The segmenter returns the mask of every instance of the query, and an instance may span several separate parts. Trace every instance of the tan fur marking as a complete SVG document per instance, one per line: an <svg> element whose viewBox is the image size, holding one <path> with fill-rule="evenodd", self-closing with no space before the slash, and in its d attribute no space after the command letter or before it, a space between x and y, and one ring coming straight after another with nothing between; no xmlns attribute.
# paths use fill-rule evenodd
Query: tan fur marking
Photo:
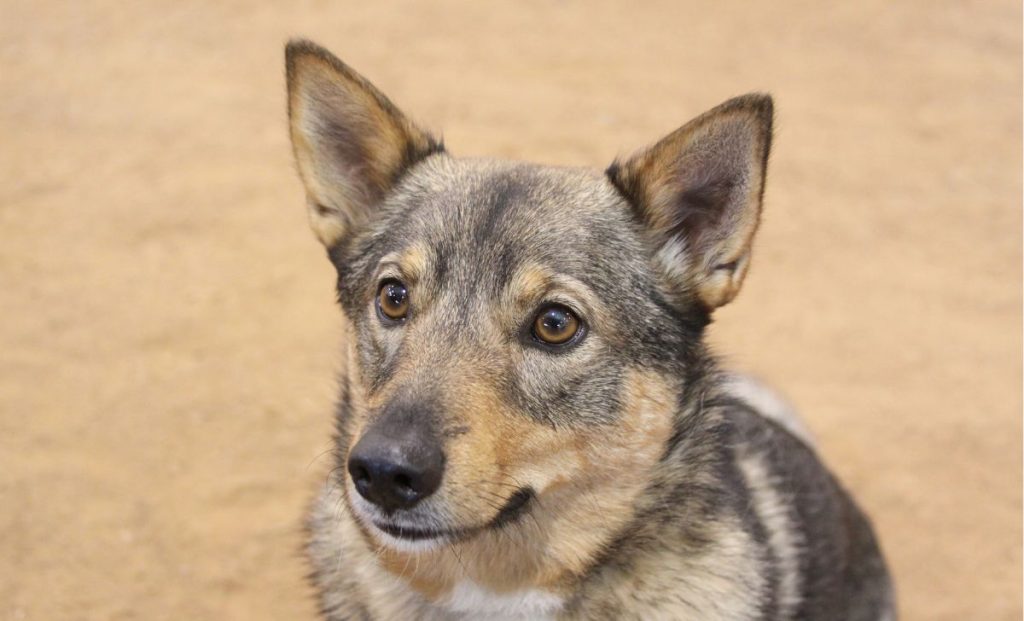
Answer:
<svg viewBox="0 0 1024 621"><path fill-rule="evenodd" d="M485 531L455 546L416 554L384 549L379 552L384 567L431 601L440 602L460 580L469 579L481 587L499 594L535 589L556 594L567 594L575 580L614 534L631 518L635 500L645 485L671 431L671 413L677 390L673 383L654 373L634 371L625 380L622 417L617 424L601 427L556 430L507 409L492 389L476 384L458 399L459 418L470 423L470 431L451 447L447 484L452 503L469 511L462 519L471 524L498 511L495 499L506 498L514 489L527 484L539 493L530 514L499 532Z"/></svg>
<svg viewBox="0 0 1024 621"><path fill-rule="evenodd" d="M403 252L399 260L403 273L408 274L413 281L421 281L427 272L428 264L428 250L424 244L417 243L410 246Z"/></svg>
<svg viewBox="0 0 1024 621"><path fill-rule="evenodd" d="M548 270L538 265L531 264L518 269L507 290L515 292L517 301L521 304L529 304L535 299L543 295L546 290L550 287L553 274Z"/></svg>
<svg viewBox="0 0 1024 621"><path fill-rule="evenodd" d="M419 299L427 293L427 287L422 287L423 281L429 277L430 257L430 250L424 243L416 242L408 246L401 251L389 253L380 259L380 267L377 276L378 280L393 278L400 280L407 286L411 288L410 294Z"/></svg>

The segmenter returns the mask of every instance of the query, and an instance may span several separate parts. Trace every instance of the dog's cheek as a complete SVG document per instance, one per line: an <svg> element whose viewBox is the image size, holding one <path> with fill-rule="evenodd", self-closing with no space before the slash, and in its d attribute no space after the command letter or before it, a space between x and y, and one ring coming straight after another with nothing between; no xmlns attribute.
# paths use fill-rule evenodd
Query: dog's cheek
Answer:
<svg viewBox="0 0 1024 621"><path fill-rule="evenodd" d="M528 351L515 366L515 380L507 385L505 397L513 406L532 419L552 427L574 427L606 424L614 420L619 406L619 399L626 363L603 343L594 338L576 350L562 354L554 354L542 351Z"/></svg>
<svg viewBox="0 0 1024 621"><path fill-rule="evenodd" d="M649 370L629 369L623 372L614 422L554 429L534 423L513 440L509 440L499 457L515 464L508 467L508 479L529 482L540 498L529 523L539 525L547 534L548 558L558 559L558 566L571 572L583 572L613 534L624 527L632 518L638 499L646 488L670 438L678 388L677 381Z"/></svg>
<svg viewBox="0 0 1024 621"><path fill-rule="evenodd" d="M522 486L527 486L537 494L542 495L566 486L585 474L589 459L577 433L573 429L565 428L554 429L549 426L531 423L528 428L522 429L514 443L509 443L500 456L505 465L506 477Z"/></svg>
<svg viewBox="0 0 1024 621"><path fill-rule="evenodd" d="M536 491L553 491L558 488L572 495L574 490L600 494L614 504L620 496L625 504L649 478L650 472L663 454L672 432L675 407L679 392L679 382L670 376L647 370L625 369L614 383L616 387L610 400L617 404L603 421L557 428L533 424L504 450L510 462L517 465L507 468L513 475L533 482Z"/></svg>
<svg viewBox="0 0 1024 621"><path fill-rule="evenodd" d="M366 423L368 409L367 404L367 395L362 357L355 334L356 326L346 321L344 339L346 354L344 358L345 367L342 371L342 375L345 379L345 401L339 410L338 418L339 434L339 442L344 442L340 448L344 450L345 456L361 435Z"/></svg>
<svg viewBox="0 0 1024 621"><path fill-rule="evenodd" d="M367 350L366 325L345 320L343 324L343 340L345 352L341 376L345 378L345 403L338 411L339 440L344 442L340 447L346 454L362 436L373 417L370 413L379 411L390 398L393 391L389 382L379 382L381 376L379 360L372 351Z"/></svg>
<svg viewBox="0 0 1024 621"><path fill-rule="evenodd" d="M477 384L451 400L458 405L449 408L449 419L446 426L450 431L446 444L447 463L442 492L452 516L460 523L479 525L493 519L514 494L524 488L541 491L559 479L571 476L581 462L577 457L576 435L567 429L557 430L512 407L500 397L497 388Z"/></svg>
<svg viewBox="0 0 1024 621"><path fill-rule="evenodd" d="M585 443L587 460L594 464L593 474L597 477L604 477L609 485L629 488L647 479L650 471L662 456L672 432L674 415L680 388L678 380L669 375L650 370L630 369L625 372L618 396L619 407L614 423L590 429Z"/></svg>
<svg viewBox="0 0 1024 621"><path fill-rule="evenodd" d="M386 328L380 325L375 309L368 309L367 316L354 326L354 334L348 337L356 346L358 369L369 394L375 394L381 392L393 377L401 364L402 336L402 327Z"/></svg>
<svg viewBox="0 0 1024 621"><path fill-rule="evenodd" d="M459 525L477 525L493 516L500 507L502 496L502 473L497 462L497 451L503 432L496 409L497 404L490 391L475 388L462 391L458 394L450 394L444 427L446 466L439 497L447 506L447 511Z"/></svg>

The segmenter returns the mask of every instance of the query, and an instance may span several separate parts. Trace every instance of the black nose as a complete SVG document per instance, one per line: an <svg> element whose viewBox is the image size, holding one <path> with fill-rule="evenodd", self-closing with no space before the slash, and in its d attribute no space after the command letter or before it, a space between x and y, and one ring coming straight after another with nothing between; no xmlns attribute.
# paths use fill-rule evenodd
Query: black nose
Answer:
<svg viewBox="0 0 1024 621"><path fill-rule="evenodd" d="M436 442L429 436L408 428L398 430L389 425L369 429L351 451L348 462L348 470L360 495L387 513L410 508L436 491L440 485L444 468L444 456Z"/></svg>

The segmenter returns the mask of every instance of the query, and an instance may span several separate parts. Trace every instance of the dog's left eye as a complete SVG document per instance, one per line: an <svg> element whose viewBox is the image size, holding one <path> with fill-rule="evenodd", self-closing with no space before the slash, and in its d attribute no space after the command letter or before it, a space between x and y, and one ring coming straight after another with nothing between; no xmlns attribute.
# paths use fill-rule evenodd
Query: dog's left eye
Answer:
<svg viewBox="0 0 1024 621"><path fill-rule="evenodd" d="M405 319L408 313L409 307L409 292L404 284L396 280L388 280L383 283L379 290L377 298L377 306L381 314L388 319L395 321L399 321Z"/></svg>
<svg viewBox="0 0 1024 621"><path fill-rule="evenodd" d="M570 342L580 331L581 323L571 309L558 304L548 306L541 310L536 317L533 324L533 334L538 340L551 345L560 345Z"/></svg>

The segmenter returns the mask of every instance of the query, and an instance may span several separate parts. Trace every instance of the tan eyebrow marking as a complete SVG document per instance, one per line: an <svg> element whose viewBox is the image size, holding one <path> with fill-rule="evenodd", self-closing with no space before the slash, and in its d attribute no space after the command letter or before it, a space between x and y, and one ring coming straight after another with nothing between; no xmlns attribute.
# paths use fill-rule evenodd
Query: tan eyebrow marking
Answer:
<svg viewBox="0 0 1024 621"><path fill-rule="evenodd" d="M603 311L599 300L591 289L578 280L570 276L558 273L545 266L535 263L530 263L519 268L510 280L506 289L506 297L515 314L531 310L534 305L546 298L553 298L553 301L566 303L582 315L584 319L594 318Z"/></svg>
<svg viewBox="0 0 1024 621"><path fill-rule="evenodd" d="M380 276L390 276L401 277L409 281L408 284L420 281L427 275L429 253L422 243L416 243L400 251L389 253L380 260L378 271Z"/></svg>
<svg viewBox="0 0 1024 621"><path fill-rule="evenodd" d="M421 280L426 274L428 263L428 253L425 247L421 244L414 244L406 249L403 253L399 261L403 268L403 271L408 274L410 278L417 280Z"/></svg>
<svg viewBox="0 0 1024 621"><path fill-rule="evenodd" d="M508 289L514 297L516 304L521 305L526 305L543 296L553 285L553 274L545 268L536 264L529 264L518 269L509 284Z"/></svg>

